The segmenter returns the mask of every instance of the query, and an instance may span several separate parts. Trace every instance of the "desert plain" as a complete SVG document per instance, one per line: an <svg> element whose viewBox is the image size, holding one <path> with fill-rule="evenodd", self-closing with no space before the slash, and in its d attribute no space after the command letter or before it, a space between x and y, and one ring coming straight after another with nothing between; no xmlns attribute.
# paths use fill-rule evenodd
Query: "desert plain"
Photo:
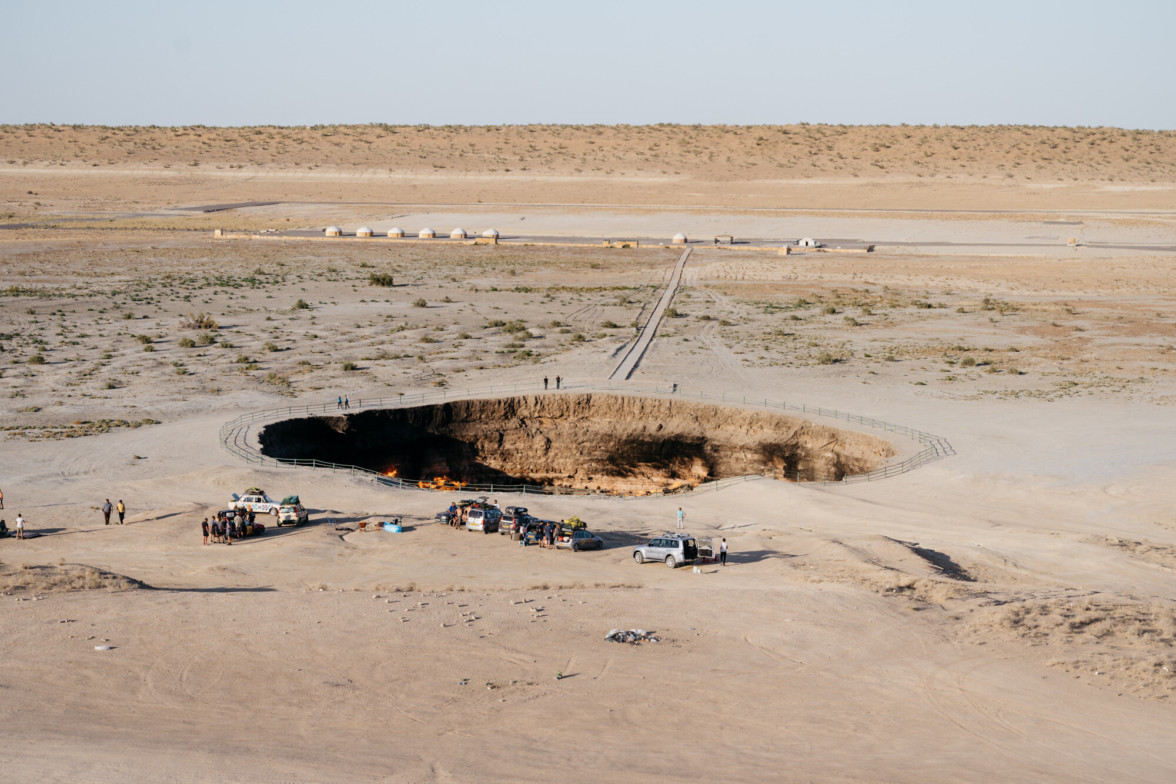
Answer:
<svg viewBox="0 0 1176 784"><path fill-rule="evenodd" d="M0 488L9 527L19 511L36 539L0 539L0 761L9 781L475 782L614 781L1170 782L1176 775L1176 416L1176 134L1112 129L625 126L206 128L1 127L0 132ZM548 518L580 517L606 541L602 551L553 552L447 528L433 518L461 493L384 486L365 475L249 463L222 446L221 425L250 412L412 396L489 398L493 386L540 397L604 388L730 401L789 401L934 433L948 447L937 458L877 482L821 483L759 477L667 495L497 496ZM311 523L224 545L202 546L198 523L250 485L303 497ZM633 562L631 546L672 528L680 505L690 533L729 541L729 565L679 569ZM630 380L608 378L663 294L682 251L669 240L680 231L693 241L671 306ZM872 254L714 246L724 233L788 243L807 237ZM921 446L896 434L817 414L811 421L890 440L897 465ZM411 239L424 227L501 232L500 245ZM653 630L660 642L629 645L604 641L611 629ZM98 508L106 498L127 502L126 525L105 526ZM348 530L396 516L406 523L402 534ZM542 393L542 379L559 375L569 389ZM602 247L606 238L638 238L637 248Z"/></svg>

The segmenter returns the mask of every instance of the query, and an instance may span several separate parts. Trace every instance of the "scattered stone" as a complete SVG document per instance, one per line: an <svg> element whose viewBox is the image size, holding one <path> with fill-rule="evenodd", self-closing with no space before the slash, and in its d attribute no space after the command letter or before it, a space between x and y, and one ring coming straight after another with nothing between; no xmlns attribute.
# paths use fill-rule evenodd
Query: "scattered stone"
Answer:
<svg viewBox="0 0 1176 784"><path fill-rule="evenodd" d="M113 646L107 645L97 645L99 646L94 646L94 650L99 651L108 651L113 650Z"/></svg>
<svg viewBox="0 0 1176 784"><path fill-rule="evenodd" d="M605 639L607 641L639 645L643 642L651 642L656 643L660 641L653 633L638 629L628 630L612 629Z"/></svg>

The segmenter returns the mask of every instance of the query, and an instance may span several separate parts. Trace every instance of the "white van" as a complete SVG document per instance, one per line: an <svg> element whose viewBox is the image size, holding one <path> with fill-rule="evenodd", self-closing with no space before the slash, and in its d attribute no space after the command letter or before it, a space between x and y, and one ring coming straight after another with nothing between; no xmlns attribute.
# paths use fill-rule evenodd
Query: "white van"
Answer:
<svg viewBox="0 0 1176 784"><path fill-rule="evenodd" d="M471 531L480 531L487 534L498 531L501 512L494 508L486 508L479 507L469 509L466 514L466 530Z"/></svg>

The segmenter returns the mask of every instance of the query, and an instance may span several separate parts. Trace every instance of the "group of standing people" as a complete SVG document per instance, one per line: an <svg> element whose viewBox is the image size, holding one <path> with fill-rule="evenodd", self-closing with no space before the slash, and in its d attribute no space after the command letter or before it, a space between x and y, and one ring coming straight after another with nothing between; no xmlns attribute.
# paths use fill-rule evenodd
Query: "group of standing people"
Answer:
<svg viewBox="0 0 1176 784"><path fill-rule="evenodd" d="M236 513L231 519L224 519L215 515L211 520L207 517L202 521L201 526L204 547L211 543L224 543L231 546L233 539L240 539L247 535L249 529L255 525L255 513L251 510L244 515L238 509Z"/></svg>
<svg viewBox="0 0 1176 784"><path fill-rule="evenodd" d="M348 409L350 408L348 396L338 396L337 399L337 409Z"/></svg>
<svg viewBox="0 0 1176 784"><path fill-rule="evenodd" d="M123 525L125 520L126 507L122 499L118 500L117 505L112 505L110 499L107 498L101 508L104 518L104 524L109 525L112 512L117 510L118 516L118 524Z"/></svg>
<svg viewBox="0 0 1176 784"><path fill-rule="evenodd" d="M558 390L561 388L562 379L558 374L555 378L555 389ZM544 376L543 381L544 386L544 390L548 390L549 386L549 380L547 376Z"/></svg>
<svg viewBox="0 0 1176 784"><path fill-rule="evenodd" d="M558 524L550 521L544 523L539 531L539 543L542 548L547 549L555 549L555 539Z"/></svg>

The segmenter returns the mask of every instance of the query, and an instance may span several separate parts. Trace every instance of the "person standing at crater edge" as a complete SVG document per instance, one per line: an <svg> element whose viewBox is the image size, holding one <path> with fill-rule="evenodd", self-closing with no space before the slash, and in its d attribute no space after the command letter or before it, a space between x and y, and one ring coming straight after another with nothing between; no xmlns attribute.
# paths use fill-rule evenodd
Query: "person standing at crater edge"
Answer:
<svg viewBox="0 0 1176 784"><path fill-rule="evenodd" d="M119 518L119 523L120 525L124 524L124 520L126 511L126 507L122 499L120 499L116 506Z"/></svg>
<svg viewBox="0 0 1176 784"><path fill-rule="evenodd" d="M107 497L101 508L101 510L104 516L104 525L110 525L110 517L113 510L113 506Z"/></svg>
<svg viewBox="0 0 1176 784"><path fill-rule="evenodd" d="M676 527L680 530L684 529L685 514L683 508L679 507L676 514Z"/></svg>

